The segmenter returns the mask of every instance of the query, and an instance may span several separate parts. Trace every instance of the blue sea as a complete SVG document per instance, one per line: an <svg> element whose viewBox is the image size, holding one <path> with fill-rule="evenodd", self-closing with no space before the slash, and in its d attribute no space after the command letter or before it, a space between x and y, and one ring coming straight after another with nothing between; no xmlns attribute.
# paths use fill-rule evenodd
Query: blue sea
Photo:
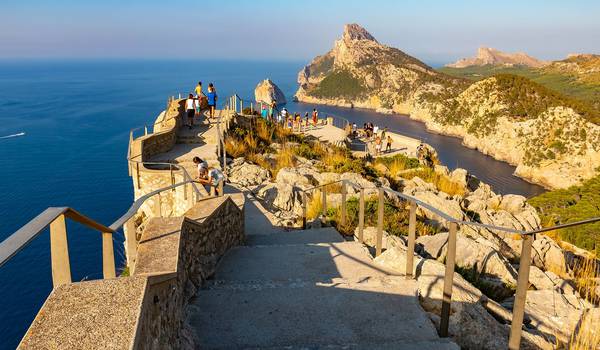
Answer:
<svg viewBox="0 0 600 350"><path fill-rule="evenodd" d="M222 100L234 93L248 99L252 98L254 88L259 81L269 77L278 84L290 99L296 88L296 75L305 62L175 61L0 61L0 158L2 166L0 173L0 240L4 239L49 206L69 206L108 226L127 210L133 199L132 185L127 173L126 153L130 129L152 122L165 106L168 96L189 93L199 80L215 83ZM52 289L50 265L49 236L47 230L0 270L0 349L14 349ZM403 116L384 116L364 110L323 107L324 112L345 117L360 124L368 119L415 137L419 137L437 147L442 161L451 168L464 167L491 184L501 193L513 192L531 196L544 190L512 176L513 168L474 151L462 147L457 139L427 133L422 125ZM101 278L101 237L99 233L74 224L68 224L69 250L74 281ZM123 265L122 237L116 235L115 252L119 267ZM302 112L312 109L312 105L288 103L288 110Z"/></svg>

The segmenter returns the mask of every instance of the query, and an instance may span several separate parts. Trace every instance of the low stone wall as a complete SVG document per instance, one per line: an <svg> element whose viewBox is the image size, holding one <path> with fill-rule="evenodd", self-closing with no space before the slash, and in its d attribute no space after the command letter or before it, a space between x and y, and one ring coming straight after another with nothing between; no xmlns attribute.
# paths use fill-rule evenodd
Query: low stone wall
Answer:
<svg viewBox="0 0 600 350"><path fill-rule="evenodd" d="M231 247L242 244L245 238L244 229L244 198L242 193L200 201L183 216L176 218L154 218L148 222L143 232L133 276L102 280L81 282L60 286L53 290L20 344L19 349L83 349L92 348L115 349L164 349L194 347L189 340L182 336L188 299L193 296L206 278L213 274L218 261Z"/></svg>

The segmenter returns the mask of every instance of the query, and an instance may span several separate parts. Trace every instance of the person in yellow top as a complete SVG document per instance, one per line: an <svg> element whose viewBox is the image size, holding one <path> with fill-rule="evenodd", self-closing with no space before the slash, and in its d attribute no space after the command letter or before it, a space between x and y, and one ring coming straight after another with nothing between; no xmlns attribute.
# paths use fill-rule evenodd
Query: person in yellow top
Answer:
<svg viewBox="0 0 600 350"><path fill-rule="evenodd" d="M200 82L202 81L198 82L198 84L195 88L196 97L199 98L203 95L202 90L202 82Z"/></svg>

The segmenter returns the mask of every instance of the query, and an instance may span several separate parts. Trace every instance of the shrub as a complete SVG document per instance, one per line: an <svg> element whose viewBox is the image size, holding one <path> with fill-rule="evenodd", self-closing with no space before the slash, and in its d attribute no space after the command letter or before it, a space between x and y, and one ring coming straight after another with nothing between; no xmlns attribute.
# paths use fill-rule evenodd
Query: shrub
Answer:
<svg viewBox="0 0 600 350"><path fill-rule="evenodd" d="M327 75L318 85L310 90L308 94L322 98L338 98L355 99L367 91L361 80L353 76L352 73L346 70L335 70Z"/></svg>

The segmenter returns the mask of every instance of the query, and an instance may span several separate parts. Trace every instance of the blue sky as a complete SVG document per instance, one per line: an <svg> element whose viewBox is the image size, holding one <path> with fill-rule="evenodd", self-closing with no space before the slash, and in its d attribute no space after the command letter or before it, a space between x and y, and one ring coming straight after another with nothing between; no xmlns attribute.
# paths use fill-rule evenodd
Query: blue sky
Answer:
<svg viewBox="0 0 600 350"><path fill-rule="evenodd" d="M478 46L488 46L507 51L523 51L544 59L559 59L572 52L600 53L600 1L458 1L444 1L310 0L296 1L254 0L203 1L145 0L105 0L96 2L77 0L0 0L0 58L45 57L70 58L175 58L305 60L328 50L341 34L343 24L356 22L364 26L381 42L401 49L427 62L445 62L473 55Z"/></svg>

